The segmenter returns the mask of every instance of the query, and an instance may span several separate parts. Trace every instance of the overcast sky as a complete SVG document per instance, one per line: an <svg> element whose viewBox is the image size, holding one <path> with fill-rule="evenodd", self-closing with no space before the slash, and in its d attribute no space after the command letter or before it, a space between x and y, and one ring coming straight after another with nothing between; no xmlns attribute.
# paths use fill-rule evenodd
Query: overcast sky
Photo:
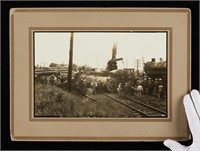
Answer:
<svg viewBox="0 0 200 151"><path fill-rule="evenodd" d="M155 57L157 62L161 58L166 61L166 32L75 32L74 35L73 63L74 63L80 66L87 65L93 67L105 68L108 61L112 58L112 53L113 43L117 41L117 58L123 58L124 64L121 60L117 63L119 68L127 67L131 68L134 67L134 59L140 59L143 57L145 62L149 61ZM35 32L35 65L44 65L44 61L46 66L53 62L56 63L63 63L68 64L69 60L70 32Z"/></svg>

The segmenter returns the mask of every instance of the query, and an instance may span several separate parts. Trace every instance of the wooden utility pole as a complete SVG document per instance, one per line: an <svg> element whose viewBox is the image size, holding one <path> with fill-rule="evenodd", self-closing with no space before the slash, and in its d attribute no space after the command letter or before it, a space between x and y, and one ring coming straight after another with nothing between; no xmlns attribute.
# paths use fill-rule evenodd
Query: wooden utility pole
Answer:
<svg viewBox="0 0 200 151"><path fill-rule="evenodd" d="M139 59L137 59L137 76L139 76L139 72L138 68L139 64Z"/></svg>
<svg viewBox="0 0 200 151"><path fill-rule="evenodd" d="M72 89L72 72L73 58L73 32L71 32L70 40L70 44L69 57L68 73L68 91L70 92Z"/></svg>
<svg viewBox="0 0 200 151"><path fill-rule="evenodd" d="M137 77L139 74L139 59L134 59L134 67L137 69L136 72Z"/></svg>

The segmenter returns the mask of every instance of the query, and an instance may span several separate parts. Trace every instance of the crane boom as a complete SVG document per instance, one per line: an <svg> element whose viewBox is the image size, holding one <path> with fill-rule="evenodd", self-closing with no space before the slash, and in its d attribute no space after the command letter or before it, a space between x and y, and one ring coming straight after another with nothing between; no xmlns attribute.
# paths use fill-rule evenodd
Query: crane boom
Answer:
<svg viewBox="0 0 200 151"><path fill-rule="evenodd" d="M107 68L109 71L117 69L117 61L123 60L123 58L116 58L117 50L117 43L116 41L113 45L112 52L112 56L111 60L109 60L107 64Z"/></svg>

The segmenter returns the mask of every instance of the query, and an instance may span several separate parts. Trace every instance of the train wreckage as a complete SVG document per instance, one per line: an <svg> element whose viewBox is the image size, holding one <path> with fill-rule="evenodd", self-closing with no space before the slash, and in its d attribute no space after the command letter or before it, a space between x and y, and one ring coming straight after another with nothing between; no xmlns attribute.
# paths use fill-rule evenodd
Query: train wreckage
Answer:
<svg viewBox="0 0 200 151"><path fill-rule="evenodd" d="M112 51L112 55L111 59L107 62L107 65L106 70L98 72L96 71L87 71L81 70L77 72L78 71L73 71L72 66L71 69L72 64L72 60L69 61L69 66L64 69L58 68L45 68L37 70L35 70L35 75L39 77L44 76L48 76L52 74L56 75L54 76L58 76L61 74L65 76L66 83L68 84L70 89L72 82L72 80L76 82L81 80L85 81L83 82L88 85L94 81L100 83L107 91L112 92L116 91L119 83L125 84L127 82L135 83L139 79L142 83L145 78L151 77L152 79L161 78L166 82L167 78L167 63L161 59L160 58L160 62L156 62L154 57L150 62L148 62L144 63L143 72L144 73L139 74L134 70L136 69L128 69L126 68L122 69L118 69L117 63L118 61L122 61L123 63L123 58L118 58L116 57L117 51L117 44L116 41L113 45ZM71 35L70 44L70 52L72 52L73 48L73 34Z"/></svg>

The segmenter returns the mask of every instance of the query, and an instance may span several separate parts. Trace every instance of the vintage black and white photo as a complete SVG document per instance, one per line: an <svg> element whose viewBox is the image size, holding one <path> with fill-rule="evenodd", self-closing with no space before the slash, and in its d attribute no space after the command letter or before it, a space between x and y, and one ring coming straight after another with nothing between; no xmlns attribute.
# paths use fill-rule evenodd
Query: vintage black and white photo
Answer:
<svg viewBox="0 0 200 151"><path fill-rule="evenodd" d="M167 111L168 98L167 85L167 32L161 31L149 31L115 32L73 31L35 31L33 35L34 59L34 117L83 118L165 118L168 116Z"/></svg>

